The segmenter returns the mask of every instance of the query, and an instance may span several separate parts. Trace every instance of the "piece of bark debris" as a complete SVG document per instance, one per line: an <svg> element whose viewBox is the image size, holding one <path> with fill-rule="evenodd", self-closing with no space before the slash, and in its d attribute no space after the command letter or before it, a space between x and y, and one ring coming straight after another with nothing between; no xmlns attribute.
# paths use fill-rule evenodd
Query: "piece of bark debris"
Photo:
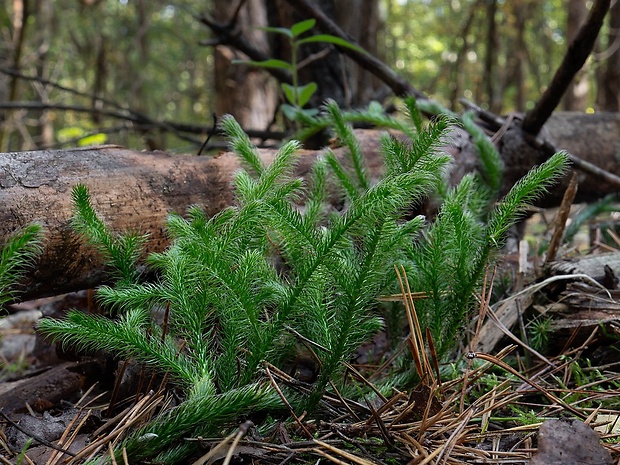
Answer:
<svg viewBox="0 0 620 465"><path fill-rule="evenodd" d="M546 420L540 427L538 435L538 452L531 458L530 465L612 465L613 461L610 454L600 443L597 433L580 420Z"/></svg>

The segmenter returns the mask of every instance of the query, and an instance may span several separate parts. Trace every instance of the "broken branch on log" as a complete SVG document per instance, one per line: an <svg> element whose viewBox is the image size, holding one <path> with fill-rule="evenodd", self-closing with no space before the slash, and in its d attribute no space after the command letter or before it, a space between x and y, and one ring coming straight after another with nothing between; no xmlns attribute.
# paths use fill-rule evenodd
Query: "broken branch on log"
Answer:
<svg viewBox="0 0 620 465"><path fill-rule="evenodd" d="M571 162L575 168L590 175L594 179L616 187L620 187L620 177L613 172L599 167L610 164L611 158L606 161L606 157L599 157L595 164L583 158L590 158L589 154L583 157L576 156L568 147L572 144L571 139L574 139L575 133L579 132L590 145L599 134L600 138L596 141L599 146L603 140L602 150L606 152L605 144L609 142L605 140L606 130L590 132L586 132L582 126L572 128L571 133L558 127L550 128L550 132L555 133L555 143L539 135L535 136L525 133L513 117L512 121L492 113L465 99L460 99L461 104L472 111L493 130L502 132L502 137L511 130L514 135L516 131L519 135L513 138L520 139L527 142L530 147L540 151L547 158L560 150L565 150ZM588 120L593 121L596 117L602 121L610 122L616 118L616 114L608 113L599 113L590 117L581 113L564 112L555 114L550 123L551 127L561 119L567 120L569 116L574 119L578 118L584 123ZM587 148L583 147L584 148L590 152L591 147ZM615 166L615 156L612 163ZM502 153L505 160L507 156ZM615 145L611 148L615 150Z"/></svg>

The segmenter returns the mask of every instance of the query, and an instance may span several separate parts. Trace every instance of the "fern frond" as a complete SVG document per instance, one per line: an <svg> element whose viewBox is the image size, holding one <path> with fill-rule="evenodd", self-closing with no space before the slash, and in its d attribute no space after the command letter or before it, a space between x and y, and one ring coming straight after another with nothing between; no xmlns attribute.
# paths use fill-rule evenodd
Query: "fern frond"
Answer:
<svg viewBox="0 0 620 465"><path fill-rule="evenodd" d="M39 321L38 328L42 333L60 341L63 346L74 346L77 350L94 351L102 351L121 357L128 358L135 357L138 361L159 371L168 373L183 385L190 386L196 381L198 374L196 365L179 351L179 347L168 337L163 343L157 335L158 328L150 326L154 333L151 337L147 336L146 327L150 325L148 311L141 309L133 309L123 314L116 322L98 315L87 315L79 311L70 311L65 320L43 319Z"/></svg>
<svg viewBox="0 0 620 465"><path fill-rule="evenodd" d="M369 189L370 183L364 161L364 157L357 139L354 134L351 126L347 124L338 106L333 100L329 100L326 104L326 110L330 118L337 136L348 148L348 154L352 163L358 191Z"/></svg>
<svg viewBox="0 0 620 465"><path fill-rule="evenodd" d="M276 393L262 385L252 384L220 394L214 394L212 385L209 381L196 383L200 386L205 383L206 388L194 389L185 402L161 415L148 425L136 431L120 445L119 450L125 449L129 456L136 459L153 458L161 453L163 458L166 449L170 448L179 443L183 438L197 436L214 437L222 433L222 428L236 426L239 417L259 410L276 411L284 407ZM196 450L197 443L193 449L184 449L189 453Z"/></svg>
<svg viewBox="0 0 620 465"><path fill-rule="evenodd" d="M342 189L343 192L349 200L357 198L359 194L358 190L354 183L332 150L328 150L325 156L326 162L333 172Z"/></svg>
<svg viewBox="0 0 620 465"><path fill-rule="evenodd" d="M414 125L415 128L418 133L422 131L423 127L422 122L422 116L419 109L417 104L416 99L412 94L404 99L404 104L407 111L408 116Z"/></svg>
<svg viewBox="0 0 620 465"><path fill-rule="evenodd" d="M347 111L339 110L345 122L350 123L361 123L367 125L371 125L377 128L393 129L401 132L411 139L415 138L416 130L404 122L385 113L381 105L377 102L371 102L367 109ZM331 117L324 115L300 121L306 126L294 133L293 137L303 141L325 129L329 128L331 123Z"/></svg>
<svg viewBox="0 0 620 465"><path fill-rule="evenodd" d="M423 325L430 327L440 358L453 344L454 338L469 313L473 299L473 291L479 283L480 278L479 259L485 247L485 230L481 221L489 200L480 194L479 187L473 175L468 175L454 188L449 190L434 222L429 227L424 237L409 253L415 267L410 276L414 281L415 288L427 293L430 297L418 305L418 314Z"/></svg>
<svg viewBox="0 0 620 465"><path fill-rule="evenodd" d="M442 115L451 117L454 121L458 120L458 115L441 104L435 100L421 100L416 102L419 109L425 113L437 116Z"/></svg>
<svg viewBox="0 0 620 465"><path fill-rule="evenodd" d="M382 136L381 141L382 152L384 155L388 173L394 175L410 171L415 168L418 169L426 169L424 165L428 160L432 160L437 156L443 157L441 147L445 142L450 123L448 119L441 118L429 125L427 129L422 131L415 137L411 143L388 136Z"/></svg>
<svg viewBox="0 0 620 465"><path fill-rule="evenodd" d="M250 139L237 122L231 115L224 115L220 122L220 127L227 137L233 151L246 163L248 167L252 169L256 175L260 176L266 168L258 153L258 149L251 143Z"/></svg>
<svg viewBox="0 0 620 465"><path fill-rule="evenodd" d="M300 145L298 141L289 141L282 146L277 152L273 161L260 176L257 187L256 198L265 198L268 194L273 198L282 198L282 191L278 191L273 188L278 184L288 184L282 178L291 174L294 168L298 155L297 155ZM295 186L300 185L296 181Z"/></svg>
<svg viewBox="0 0 620 465"><path fill-rule="evenodd" d="M416 130L411 125L401 120L391 116L385 112L380 103L376 102L371 102L367 109L348 111L343 111L342 114L345 121L349 123L362 123L366 125L369 124L377 128L393 129L401 132L411 139L415 138Z"/></svg>
<svg viewBox="0 0 620 465"><path fill-rule="evenodd" d="M306 200L303 215L307 224L317 227L325 220L327 203L327 179L327 163L324 157L319 157L313 165L309 179L310 188Z"/></svg>

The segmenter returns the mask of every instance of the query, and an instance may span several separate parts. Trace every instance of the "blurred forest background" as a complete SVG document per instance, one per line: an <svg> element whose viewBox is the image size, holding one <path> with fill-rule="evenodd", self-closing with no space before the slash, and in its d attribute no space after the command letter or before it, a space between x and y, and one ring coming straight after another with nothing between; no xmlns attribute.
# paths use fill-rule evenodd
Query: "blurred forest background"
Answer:
<svg viewBox="0 0 620 465"><path fill-rule="evenodd" d="M233 113L247 130L279 132L286 130L277 109L282 100L276 81L265 70L230 64L231 60L247 57L230 44L242 33L252 47L269 57L286 59L289 52L281 36L264 33L258 26L288 26L305 18L292 3L282 0L180 0L173 2L154 0L8 0L0 13L0 152L106 143L177 152L196 152L212 125L212 114ZM314 1L360 45L381 59L418 89L452 109L459 110L458 98L464 97L496 113L521 112L530 109L552 77L574 34L588 14L589 0L318 0ZM319 82L319 92L311 104L318 105L326 97L334 98L342 107L365 107L372 99L387 103L392 96L388 87L325 43L303 50L301 80ZM619 110L620 62L620 2L615 2L599 37L595 51L565 97L564 109L590 112Z"/></svg>

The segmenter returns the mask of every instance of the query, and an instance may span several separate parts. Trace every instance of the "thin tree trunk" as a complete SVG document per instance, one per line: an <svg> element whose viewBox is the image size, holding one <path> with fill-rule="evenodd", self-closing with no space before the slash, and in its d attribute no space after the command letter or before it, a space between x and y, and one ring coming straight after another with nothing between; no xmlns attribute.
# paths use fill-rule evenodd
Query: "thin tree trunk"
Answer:
<svg viewBox="0 0 620 465"><path fill-rule="evenodd" d="M463 93L465 73L463 68L464 68L465 59L470 46L469 39L468 41L469 32L474 22L476 12L479 2L477 2L471 6L466 20L460 30L458 36L462 41L461 46L456 48L455 52L456 56L452 69L451 74L452 91L450 97L450 108L456 112L458 101L462 97Z"/></svg>
<svg viewBox="0 0 620 465"><path fill-rule="evenodd" d="M587 101L589 89L589 80L587 70L587 63L575 77L573 81L569 86L563 100L563 108L567 111L585 111L587 106ZM588 12L586 0L568 0L568 6L567 25L566 34L568 43L572 42L583 24L586 21Z"/></svg>
<svg viewBox="0 0 620 465"><path fill-rule="evenodd" d="M263 70L243 65L233 65L232 61L238 59L247 59L246 56L226 46L216 46L214 52L215 107L217 115L232 114L243 127L249 129L265 129L271 123L278 104L278 89L272 78ZM265 0L248 0L240 10L236 19L236 23L253 45L265 53L270 54L267 33L257 28L268 26L267 10ZM214 19L223 23L227 23L233 19L238 2L216 2L213 12Z"/></svg>
<svg viewBox="0 0 620 465"><path fill-rule="evenodd" d="M604 81L600 84L600 88L599 94L603 96L602 109L606 111L612 111L616 112L620 111L620 1L616 1L610 9L609 18L609 26L607 50L603 52L608 54L605 69L602 76Z"/></svg>
<svg viewBox="0 0 620 465"><path fill-rule="evenodd" d="M515 27L517 32L517 37L514 51L516 60L515 65L515 78L516 96L515 107L517 111L525 111L527 96L526 98L525 69L524 70L526 54L525 52L526 46L525 34L526 22L529 16L528 11L529 1L524 0L520 8L516 7L516 23Z"/></svg>
<svg viewBox="0 0 620 465"><path fill-rule="evenodd" d="M39 0L37 7L37 21L38 25L37 38L37 60L36 65L37 71L37 75L42 77L47 78L49 74L48 52L51 46L53 29L52 25L54 20L54 10L52 0ZM54 141L54 133L51 115L51 111L43 110L38 120L37 129L37 142L38 146L51 146ZM46 86L37 86L38 97L42 102L49 103L49 98Z"/></svg>
<svg viewBox="0 0 620 465"><path fill-rule="evenodd" d="M347 2L335 2L336 16L336 21L342 28L346 32L368 52L374 56L383 59L378 48L377 40L378 34L383 26L379 10L379 3L375 0L354 0ZM377 91L382 83L368 71L363 69L349 58L342 56L344 60L346 76L345 99L349 106L358 107L366 106L371 101L377 98Z"/></svg>
<svg viewBox="0 0 620 465"><path fill-rule="evenodd" d="M501 111L501 101L498 101L496 89L496 85L497 77L495 71L496 67L497 55L499 48L499 44L496 19L497 7L497 0L488 0L488 5L486 14L487 22L487 31L486 50L484 68L484 74L486 93L486 98L491 112L499 114Z"/></svg>
<svg viewBox="0 0 620 465"><path fill-rule="evenodd" d="M12 23L13 29L12 40L14 49L12 64L13 69L20 71L22 54L25 46L26 29L31 12L29 0L13 0L13 14ZM7 110L3 116L4 122L0 128L0 151L6 151L9 146L9 141L12 129L15 112ZM14 101L18 99L18 85L19 79L16 75L10 79L8 101Z"/></svg>

